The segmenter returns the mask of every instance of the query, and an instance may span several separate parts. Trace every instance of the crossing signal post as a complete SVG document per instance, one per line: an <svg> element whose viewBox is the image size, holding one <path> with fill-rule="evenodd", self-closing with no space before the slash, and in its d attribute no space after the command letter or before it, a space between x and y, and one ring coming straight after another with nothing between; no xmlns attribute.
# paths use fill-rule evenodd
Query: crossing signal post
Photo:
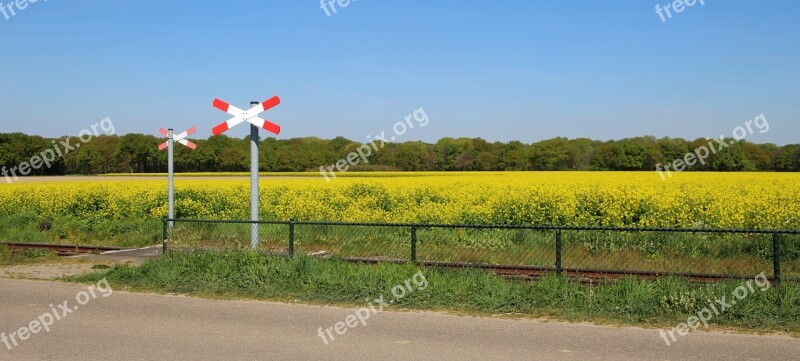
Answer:
<svg viewBox="0 0 800 361"><path fill-rule="evenodd" d="M159 145L159 151L166 149L168 149L168 210L170 219L174 219L174 143L177 142L193 150L196 149L196 144L185 138L196 132L196 127L194 127L177 135L174 135L173 129L159 129L159 131L162 135L167 136L167 141ZM172 227L173 223L171 220L168 225Z"/></svg>
<svg viewBox="0 0 800 361"><path fill-rule="evenodd" d="M212 129L213 136L217 136L241 123L246 122L250 123L251 176L251 187L250 191L251 203L251 239L251 246L253 250L258 249L259 243L259 230L257 221L259 220L259 154L258 150L259 134L259 128L264 129L277 135L281 130L280 126L259 117L260 114L280 104L280 99L277 95L263 102L251 102L251 107L246 111L233 106L219 99L215 99L212 104L216 108L225 112L234 117L218 125Z"/></svg>

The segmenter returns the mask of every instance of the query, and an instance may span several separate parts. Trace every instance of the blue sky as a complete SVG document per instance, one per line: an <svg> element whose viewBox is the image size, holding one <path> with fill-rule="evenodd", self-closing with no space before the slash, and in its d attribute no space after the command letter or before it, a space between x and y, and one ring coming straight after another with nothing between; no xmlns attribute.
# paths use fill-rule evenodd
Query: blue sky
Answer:
<svg viewBox="0 0 800 361"><path fill-rule="evenodd" d="M800 143L800 26L796 16L800 3L793 1L757 1L705 0L663 22L655 12L655 4L666 5L668 1L581 1L357 0L328 17L317 0L253 1L85 1L39 0L7 20L0 14L0 132L20 132L50 136L73 135L109 115L119 133L157 134L157 128L170 126L180 131L196 124L199 138L211 136L211 128L229 117L210 106L215 96L244 108L249 102L280 95L282 104L264 115L283 127L282 138L313 136L328 138L340 135L359 141L391 129L393 124L422 106L430 118L428 126L411 130L398 140L434 141L442 137L480 137L493 141L519 140L527 143L559 136L610 139L647 135L691 138L730 135L733 129L763 112L770 123L770 132L747 137L756 143ZM244 136L248 127L238 126L230 135Z"/></svg>

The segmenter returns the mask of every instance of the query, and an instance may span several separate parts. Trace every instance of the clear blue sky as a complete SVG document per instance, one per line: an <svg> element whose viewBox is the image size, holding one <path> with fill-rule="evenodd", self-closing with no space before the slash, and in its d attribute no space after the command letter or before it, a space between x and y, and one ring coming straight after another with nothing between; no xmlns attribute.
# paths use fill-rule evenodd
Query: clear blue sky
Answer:
<svg viewBox="0 0 800 361"><path fill-rule="evenodd" d="M177 131L197 124L199 139L211 136L211 128L228 117L210 106L215 96L242 107L277 94L283 103L265 115L283 127L282 138L313 136L328 138L340 135L359 141L383 131L390 132L393 124L421 106L431 118L427 127L412 130L399 140L433 141L442 137L482 137L491 141L519 140L528 143L558 136L609 139L646 135L691 138L730 134L734 128L764 112L771 126L770 132L747 137L755 143L800 144L800 2L709 0L688 8L663 23L655 11L655 4L666 5L667 0L583 1L357 0L328 18L317 0L253 1L87 1L39 0L7 20L0 15L0 132L20 132L48 136L73 135L109 115L120 133L156 134L159 127L173 126ZM241 126L231 135L244 136L247 127Z"/></svg>

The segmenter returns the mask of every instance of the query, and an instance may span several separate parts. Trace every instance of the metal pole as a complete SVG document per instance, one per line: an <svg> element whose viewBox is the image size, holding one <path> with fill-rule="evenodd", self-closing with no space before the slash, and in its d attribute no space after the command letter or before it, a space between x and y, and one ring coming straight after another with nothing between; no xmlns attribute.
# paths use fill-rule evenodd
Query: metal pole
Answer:
<svg viewBox="0 0 800 361"><path fill-rule="evenodd" d="M258 150L259 134L258 127L251 124L251 130L250 135L251 139L250 143L251 157L251 222L251 246L254 251L259 248L259 226L257 222L259 219L259 154ZM251 107L258 105L258 102L251 102Z"/></svg>
<svg viewBox="0 0 800 361"><path fill-rule="evenodd" d="M168 196L168 204L169 216L170 220L174 220L174 149L174 134L173 129L168 129ZM174 222L170 221L169 225L170 229L173 226Z"/></svg>

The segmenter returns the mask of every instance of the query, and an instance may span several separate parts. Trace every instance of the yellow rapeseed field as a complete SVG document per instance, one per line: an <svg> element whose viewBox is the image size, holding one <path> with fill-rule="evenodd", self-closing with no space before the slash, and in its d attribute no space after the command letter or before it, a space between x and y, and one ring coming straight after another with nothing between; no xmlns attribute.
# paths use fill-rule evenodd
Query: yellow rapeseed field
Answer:
<svg viewBox="0 0 800 361"><path fill-rule="evenodd" d="M767 228L800 229L800 174L754 173L682 173L664 181L654 172L494 172L490 173L385 173L378 177L354 174L327 182L323 178L309 177L264 178L261 182L261 211L263 219L282 220L291 219L372 222L418 222L492 224L544 224L658 227ZM0 216L22 213L35 213L42 217L64 215L118 219L135 218L160 218L166 214L166 179L160 180L105 177L79 181L35 182L0 185ZM178 218L248 219L249 181L242 178L208 179L197 176L176 179L176 210Z"/></svg>

